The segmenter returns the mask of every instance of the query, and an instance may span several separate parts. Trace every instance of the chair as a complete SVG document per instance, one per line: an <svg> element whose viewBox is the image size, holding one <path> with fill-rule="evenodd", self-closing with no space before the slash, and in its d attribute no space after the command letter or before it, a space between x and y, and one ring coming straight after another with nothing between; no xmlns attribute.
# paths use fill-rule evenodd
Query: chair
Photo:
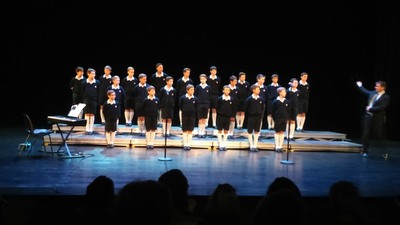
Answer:
<svg viewBox="0 0 400 225"><path fill-rule="evenodd" d="M19 148L19 152L18 156L22 156L25 151L27 151L27 156L31 155L30 154L34 149L35 144L38 138L42 138L42 143L43 149L46 154L47 150L45 145L44 136L48 136L52 155L54 154L52 146L51 133L53 133L53 129L39 129L35 128L28 114L24 113L22 115L25 123L26 133L27 131L27 136L24 143ZM33 141L32 143L28 140L32 139L33 137Z"/></svg>

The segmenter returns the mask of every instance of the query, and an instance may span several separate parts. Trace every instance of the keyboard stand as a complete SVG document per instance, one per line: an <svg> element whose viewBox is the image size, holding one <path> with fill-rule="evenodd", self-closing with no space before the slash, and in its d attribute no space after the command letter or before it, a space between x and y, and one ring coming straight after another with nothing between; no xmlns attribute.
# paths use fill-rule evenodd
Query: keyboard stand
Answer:
<svg viewBox="0 0 400 225"><path fill-rule="evenodd" d="M75 126L73 125L71 125L71 127L65 136L64 136L63 132L60 127L59 123L55 123L57 127L59 132L62 139L62 142L60 146L57 151L57 154L60 154L60 150L64 147L66 151L67 155L62 155L57 158L61 159L76 158L84 158L85 156L86 155L80 154L71 154L71 153L68 146L67 142L68 138L72 132Z"/></svg>

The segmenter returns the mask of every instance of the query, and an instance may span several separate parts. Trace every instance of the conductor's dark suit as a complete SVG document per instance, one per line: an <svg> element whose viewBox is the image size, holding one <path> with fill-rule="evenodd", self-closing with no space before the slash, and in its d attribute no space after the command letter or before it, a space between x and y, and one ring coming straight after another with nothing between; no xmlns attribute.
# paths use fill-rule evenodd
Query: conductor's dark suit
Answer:
<svg viewBox="0 0 400 225"><path fill-rule="evenodd" d="M361 92L368 96L368 100L367 104L371 106L369 110L365 112L363 119L362 126L362 132L363 152L366 153L368 152L370 138L374 137L375 138L381 140L385 138L386 114L386 109L390 103L390 96L385 93L379 96L379 94L374 101L374 95L378 94L376 90L370 91L361 86L360 88Z"/></svg>

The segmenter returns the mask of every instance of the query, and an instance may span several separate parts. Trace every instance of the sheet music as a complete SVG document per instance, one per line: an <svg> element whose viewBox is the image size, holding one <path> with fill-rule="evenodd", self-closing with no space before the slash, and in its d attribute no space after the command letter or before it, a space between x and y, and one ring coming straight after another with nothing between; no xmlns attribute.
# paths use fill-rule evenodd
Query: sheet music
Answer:
<svg viewBox="0 0 400 225"><path fill-rule="evenodd" d="M73 117L74 117L78 118L83 109L83 108L87 105L83 103L79 103L77 106L76 104L71 106L71 109L69 113L68 112L68 116Z"/></svg>

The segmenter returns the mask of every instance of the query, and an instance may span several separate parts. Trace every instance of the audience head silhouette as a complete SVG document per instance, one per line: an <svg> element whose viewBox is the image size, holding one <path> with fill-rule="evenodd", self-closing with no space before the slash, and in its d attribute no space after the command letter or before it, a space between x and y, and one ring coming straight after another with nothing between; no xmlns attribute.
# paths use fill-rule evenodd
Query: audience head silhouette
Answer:
<svg viewBox="0 0 400 225"><path fill-rule="evenodd" d="M368 221L367 216L361 208L361 198L358 187L352 182L343 180L339 180L331 185L329 192L329 197L331 209L332 217L331 219L333 223L340 224L356 224L365 223Z"/></svg>
<svg viewBox="0 0 400 225"><path fill-rule="evenodd" d="M178 169L172 169L164 173L159 177L158 181L166 185L170 190L172 195L173 203L173 207L178 210L183 212L187 212L189 210L188 207L188 190L189 186L188 181L186 177L182 171Z"/></svg>
<svg viewBox="0 0 400 225"><path fill-rule="evenodd" d="M235 188L230 184L229 183L225 183L223 184L218 184L217 186L210 197L209 202L205 210L206 214L217 214L221 215L236 214L240 213L240 209L238 196L237 196Z"/></svg>
<svg viewBox="0 0 400 225"><path fill-rule="evenodd" d="M278 177L274 179L274 180L268 187L266 194L267 195L271 194L278 191L285 189L290 189L296 196L300 197L302 196L300 191L297 185L290 179L286 177Z"/></svg>
<svg viewBox="0 0 400 225"><path fill-rule="evenodd" d="M87 186L86 191L86 196L87 203L93 207L98 208L104 208L108 207L113 204L115 196L115 190L114 181L110 178L106 176L102 175L101 175L97 177Z"/></svg>
<svg viewBox="0 0 400 225"><path fill-rule="evenodd" d="M242 224L243 222L241 217L242 210L241 212L240 202L235 189L232 185L228 183L219 184L215 189L209 199L209 201L205 209L204 213L207 224Z"/></svg>
<svg viewBox="0 0 400 225"><path fill-rule="evenodd" d="M291 224L289 225L298 224L305 224L305 210L303 202L301 198L291 190L287 188L270 193L266 196L264 196L256 207L254 217L254 225L269 224L274 225Z"/></svg>
<svg viewBox="0 0 400 225"><path fill-rule="evenodd" d="M290 179L286 177L277 177L269 185L265 196L261 199L256 208L254 216L254 224L304 224L306 220L306 210L301 193L297 185Z"/></svg>
<svg viewBox="0 0 400 225"><path fill-rule="evenodd" d="M116 202L116 212L119 219L122 224L140 224L165 225L170 224L171 220L172 198L168 187L162 183L152 180L139 180L130 182L121 188L121 189L117 195Z"/></svg>

